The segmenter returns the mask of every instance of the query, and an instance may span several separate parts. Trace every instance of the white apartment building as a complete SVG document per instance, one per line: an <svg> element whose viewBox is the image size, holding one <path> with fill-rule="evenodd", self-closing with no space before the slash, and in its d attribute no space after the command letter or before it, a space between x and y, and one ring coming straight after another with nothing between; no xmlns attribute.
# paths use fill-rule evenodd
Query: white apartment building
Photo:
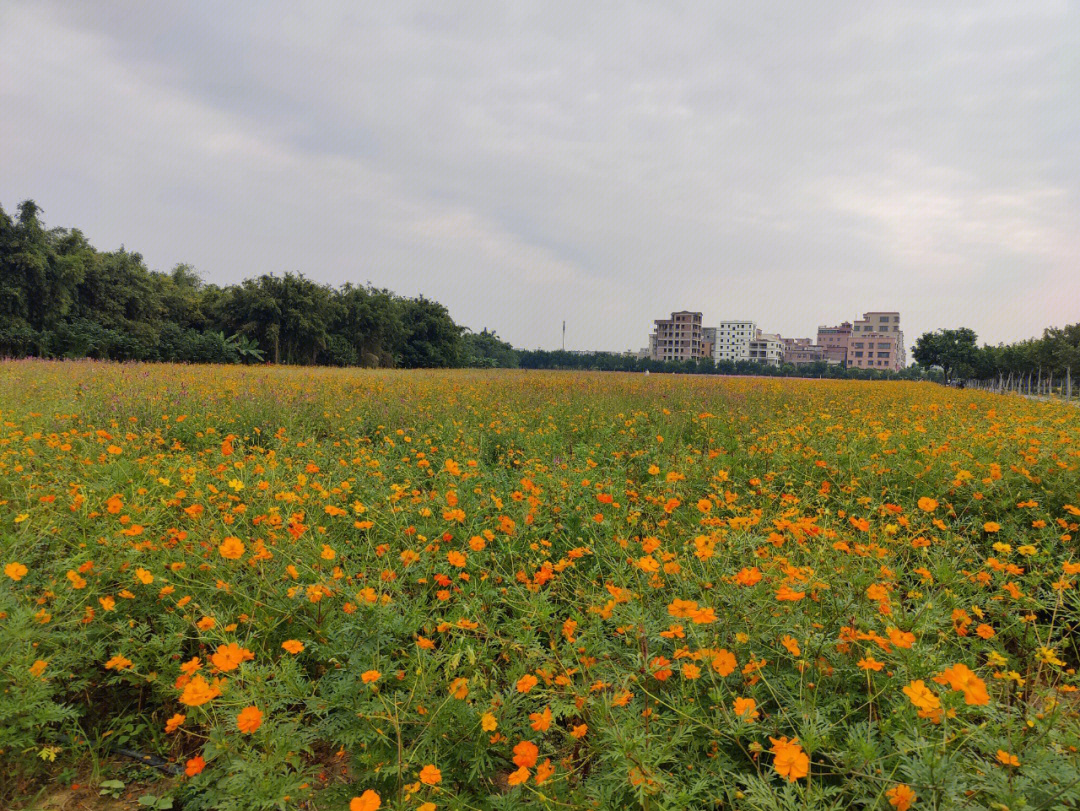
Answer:
<svg viewBox="0 0 1080 811"><path fill-rule="evenodd" d="M750 361L778 367L781 363L784 353L784 344L779 334L765 333L759 333L749 344L748 349Z"/></svg>
<svg viewBox="0 0 1080 811"><path fill-rule="evenodd" d="M757 337L758 331L755 323L751 321L733 321L721 321L715 328L715 336L713 348L713 357L715 361L744 361L750 359L750 342Z"/></svg>

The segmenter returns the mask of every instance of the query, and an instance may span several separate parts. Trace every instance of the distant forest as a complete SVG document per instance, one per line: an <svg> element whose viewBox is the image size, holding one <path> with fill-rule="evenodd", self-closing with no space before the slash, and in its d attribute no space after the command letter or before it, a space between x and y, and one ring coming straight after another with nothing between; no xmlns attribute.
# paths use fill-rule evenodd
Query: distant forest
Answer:
<svg viewBox="0 0 1080 811"><path fill-rule="evenodd" d="M139 254L126 251L97 252L77 229L46 229L34 202L22 202L15 220L0 208L0 355L219 363L267 361L288 364L436 367L461 366L466 360L463 330L455 324L442 304L422 298L409 299L379 288L348 285L333 289L297 274L267 275L226 286L207 284L187 265L177 265L169 274L149 270Z"/></svg>
<svg viewBox="0 0 1080 811"><path fill-rule="evenodd" d="M987 377L1027 367L1074 365L1080 326L1048 331L1043 338L974 351L974 333L964 330L964 340L950 342L938 352L916 353L926 364L895 373L825 365L765 367L751 362L659 362L618 353L517 350L487 329L475 332L455 323L444 305L426 298L408 298L371 285L330 287L295 273L267 274L232 285L206 284L189 265L178 264L168 273L149 270L138 252L96 250L78 229L45 228L38 205L26 200L13 218L0 206L0 357L86 358L203 363L261 363L398 368L485 367L539 369L580 369L715 374L797 375L854 378L925 377L930 366L957 355L952 368Z"/></svg>

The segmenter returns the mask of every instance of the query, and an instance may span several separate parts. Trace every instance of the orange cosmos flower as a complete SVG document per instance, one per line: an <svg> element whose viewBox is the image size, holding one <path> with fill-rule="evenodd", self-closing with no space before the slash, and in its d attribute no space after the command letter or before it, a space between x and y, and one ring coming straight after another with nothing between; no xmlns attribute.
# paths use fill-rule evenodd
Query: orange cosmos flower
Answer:
<svg viewBox="0 0 1080 811"><path fill-rule="evenodd" d="M791 635L785 635L781 641L782 644L793 656L798 657L801 653L800 647L797 641Z"/></svg>
<svg viewBox="0 0 1080 811"><path fill-rule="evenodd" d="M538 683L538 679L531 674L526 674L519 679L516 685L516 688L519 693L528 693Z"/></svg>
<svg viewBox="0 0 1080 811"><path fill-rule="evenodd" d="M789 742L786 736L778 739L769 737L772 744L771 750L774 755L774 768L778 774L791 782L806 776L809 772L809 758L798 743L797 738Z"/></svg>
<svg viewBox="0 0 1080 811"><path fill-rule="evenodd" d="M782 585L775 595L776 600L781 601L789 601L793 602L798 601L804 598L805 594L804 592L796 591L793 590L786 585Z"/></svg>
<svg viewBox="0 0 1080 811"><path fill-rule="evenodd" d="M539 785L547 781L555 771L554 767L552 766L550 758L547 758L543 763L537 766L535 778L535 782Z"/></svg>
<svg viewBox="0 0 1080 811"><path fill-rule="evenodd" d="M669 666L672 663L667 658L660 656L652 659L650 663L653 669L652 675L659 681L666 681L673 673Z"/></svg>
<svg viewBox="0 0 1080 811"><path fill-rule="evenodd" d="M381 796L376 792L370 789L365 791L358 797L354 797L350 802L349 811L377 811L381 806Z"/></svg>
<svg viewBox="0 0 1080 811"><path fill-rule="evenodd" d="M692 622L699 625L710 624L716 621L717 619L715 612L713 608L703 608L696 611L691 615Z"/></svg>
<svg viewBox="0 0 1080 811"><path fill-rule="evenodd" d="M220 688L216 685L211 685L200 675L195 675L185 686L179 700L183 704L187 706L199 706L208 702L220 695Z"/></svg>
<svg viewBox="0 0 1080 811"><path fill-rule="evenodd" d="M672 617L681 618L690 618L700 609L695 601L676 599L668 606L668 612Z"/></svg>
<svg viewBox="0 0 1080 811"><path fill-rule="evenodd" d="M426 785L435 785L441 782L441 771L433 765L429 764L423 767L419 774L420 781Z"/></svg>
<svg viewBox="0 0 1080 811"><path fill-rule="evenodd" d="M588 729L588 725L584 723L573 727L570 733L571 736L576 739L582 739L587 733Z"/></svg>
<svg viewBox="0 0 1080 811"><path fill-rule="evenodd" d="M907 811L917 799L916 793L906 784L899 784L892 787L885 792L890 804L898 811Z"/></svg>
<svg viewBox="0 0 1080 811"><path fill-rule="evenodd" d="M1001 530L1001 526L998 522L989 521L984 523L983 528L988 534L992 534Z"/></svg>
<svg viewBox="0 0 1080 811"><path fill-rule="evenodd" d="M542 712L534 712L529 714L532 729L539 732L544 732L548 730L552 721L552 716L550 707L545 707Z"/></svg>
<svg viewBox="0 0 1080 811"><path fill-rule="evenodd" d="M754 585L762 579L762 574L757 567L742 568L735 577L735 582L740 585L746 586L750 586Z"/></svg>
<svg viewBox="0 0 1080 811"><path fill-rule="evenodd" d="M121 670L129 668L132 666L132 661L121 655L115 655L105 663L105 668L110 669Z"/></svg>
<svg viewBox="0 0 1080 811"><path fill-rule="evenodd" d="M911 682L903 688L904 694L908 696L911 702L917 707L924 710L935 710L940 708L940 701L937 695L924 684L923 680L916 680Z"/></svg>
<svg viewBox="0 0 1080 811"><path fill-rule="evenodd" d="M28 568L24 564L17 562L12 562L5 565L4 570L5 575L16 582L21 580L28 572Z"/></svg>
<svg viewBox="0 0 1080 811"><path fill-rule="evenodd" d="M494 715L489 712L482 715L481 720L481 728L487 732L491 732L497 729L498 723Z"/></svg>
<svg viewBox="0 0 1080 811"><path fill-rule="evenodd" d="M1020 767L1020 762L1018 757L1003 750L999 749L996 756L998 761L1004 766L1013 767Z"/></svg>
<svg viewBox="0 0 1080 811"><path fill-rule="evenodd" d="M364 684L369 684L378 680L382 676L379 670L369 670L361 673L361 679Z"/></svg>
<svg viewBox="0 0 1080 811"><path fill-rule="evenodd" d="M185 767L185 774L190 777L196 776L204 770L206 763L202 756L197 756L187 761Z"/></svg>
<svg viewBox="0 0 1080 811"><path fill-rule="evenodd" d="M171 734L185 722L187 716L177 713L170 717L167 721L165 728L166 734Z"/></svg>
<svg viewBox="0 0 1080 811"><path fill-rule="evenodd" d="M612 706L626 706L633 697L633 693L628 690L621 690L614 694L612 698Z"/></svg>
<svg viewBox="0 0 1080 811"><path fill-rule="evenodd" d="M449 686L449 692L455 699L463 700L467 697L469 692L468 685L468 679L460 677L454 679Z"/></svg>
<svg viewBox="0 0 1080 811"><path fill-rule="evenodd" d="M754 698L736 697L733 703L733 710L737 716L742 717L745 722L751 723L760 716L760 712L756 710L756 702Z"/></svg>
<svg viewBox="0 0 1080 811"><path fill-rule="evenodd" d="M538 747L533 743L529 741L522 741L514 747L513 754L514 752L513 763L519 767L526 768L530 768L536 763L538 756Z"/></svg>
<svg viewBox="0 0 1080 811"><path fill-rule="evenodd" d="M889 599L889 592L886 586L876 583L869 586L866 590L866 595L870 600L881 601Z"/></svg>
<svg viewBox="0 0 1080 811"><path fill-rule="evenodd" d="M231 560L238 559L243 556L245 549L244 545L240 539L232 536L223 539L222 543L218 547L219 554L223 557Z"/></svg>
<svg viewBox="0 0 1080 811"><path fill-rule="evenodd" d="M521 767L508 775L507 782L509 786L514 786L519 785L527 781L530 775L529 769L526 767Z"/></svg>
<svg viewBox="0 0 1080 811"><path fill-rule="evenodd" d="M891 643L899 648L910 649L915 641L915 635L910 632L901 631L895 628L889 628L887 634Z"/></svg>
<svg viewBox="0 0 1080 811"><path fill-rule="evenodd" d="M287 652L291 654L298 654L304 650L304 644L297 640L286 640L281 647Z"/></svg>
<svg viewBox="0 0 1080 811"><path fill-rule="evenodd" d="M566 619L562 626L562 633L564 637L568 642L573 643L575 640L574 633L579 624L574 619Z"/></svg>
<svg viewBox="0 0 1080 811"><path fill-rule="evenodd" d="M938 506L938 502L931 498L923 496L918 501L918 505L919 509L925 512L933 512Z"/></svg>
<svg viewBox="0 0 1080 811"><path fill-rule="evenodd" d="M263 716L260 710L254 706L248 706L239 713L236 720L239 731L246 734L250 734L259 729L263 721Z"/></svg>
<svg viewBox="0 0 1080 811"><path fill-rule="evenodd" d="M858 667L864 670L872 670L876 672L882 671L883 663L876 660L870 654L857 662Z"/></svg>
<svg viewBox="0 0 1080 811"><path fill-rule="evenodd" d="M213 665L223 672L228 672L237 668L241 662L254 660L254 656L252 652L234 643L230 643L218 647L215 653L210 657Z"/></svg>
<svg viewBox="0 0 1080 811"><path fill-rule="evenodd" d="M735 656L724 648L716 652L711 661L712 668L722 677L725 677L732 673L737 666L737 661Z"/></svg>
<svg viewBox="0 0 1080 811"><path fill-rule="evenodd" d="M980 678L964 664L958 663L942 672L940 678L949 685L952 690L963 692L965 703L969 705L985 705L989 703L989 698L984 681Z"/></svg>

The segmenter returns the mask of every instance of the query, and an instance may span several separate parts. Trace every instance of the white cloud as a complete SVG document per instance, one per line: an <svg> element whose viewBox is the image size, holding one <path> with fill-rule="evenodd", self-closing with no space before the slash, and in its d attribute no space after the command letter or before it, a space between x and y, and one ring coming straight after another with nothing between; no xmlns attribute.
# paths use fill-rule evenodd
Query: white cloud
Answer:
<svg viewBox="0 0 1080 811"><path fill-rule="evenodd" d="M1028 336L1046 324L1075 320L1080 202L1078 10L1062 3L792 7L769 14L748 8L629 6L616 12L578 4L433 6L423 3L279 5L9 3L0 8L0 201L9 208L27 196L39 201L50 224L81 226L102 249L125 243L158 268L188 260L216 281L291 269L328 282L365 281L442 300L463 324L492 327L522 346L557 346L563 317L576 347L626 348L644 345L653 317L691 306L711 318L747 316L782 334L810 334L815 326L883 306L902 310L908 335L963 319L989 341Z"/></svg>

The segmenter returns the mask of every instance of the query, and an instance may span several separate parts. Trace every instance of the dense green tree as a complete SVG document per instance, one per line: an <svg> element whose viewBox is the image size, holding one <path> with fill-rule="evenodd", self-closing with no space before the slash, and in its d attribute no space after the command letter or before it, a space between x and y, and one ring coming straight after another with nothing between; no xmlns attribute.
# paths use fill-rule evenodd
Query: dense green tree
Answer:
<svg viewBox="0 0 1080 811"><path fill-rule="evenodd" d="M338 297L341 306L336 315L337 320L333 328L335 333L344 337L354 349L358 364L369 367L391 367L396 365L395 348L403 344L405 336L402 320L403 314L398 297L389 291L370 287L358 287L347 283L340 291Z"/></svg>
<svg viewBox="0 0 1080 811"><path fill-rule="evenodd" d="M461 328L453 322L444 306L436 302L421 297L417 299L407 299L402 302L403 339L398 354L401 365L410 368L443 368L460 366L463 360Z"/></svg>
<svg viewBox="0 0 1080 811"><path fill-rule="evenodd" d="M78 230L44 229L38 207L30 201L21 204L14 219L0 207L0 356L90 357L123 360L173 360L189 362L256 362L264 357L278 363L384 366L454 366L463 362L461 332L442 305L423 299L405 299L386 290L348 285L337 289L309 280L299 273L269 274L231 286L206 285L189 265L177 265L168 274L149 271L140 255L124 250L96 252Z"/></svg>
<svg viewBox="0 0 1080 811"><path fill-rule="evenodd" d="M463 338L464 366L479 368L517 368L519 364L519 353L507 342L500 339L495 332L489 331L485 328L479 333L465 331Z"/></svg>
<svg viewBox="0 0 1080 811"><path fill-rule="evenodd" d="M976 333L968 327L956 329L941 329L921 335L917 341L913 351L913 357L921 365L928 368L934 366L941 367L947 383L953 372L971 370L976 362L978 351Z"/></svg>

